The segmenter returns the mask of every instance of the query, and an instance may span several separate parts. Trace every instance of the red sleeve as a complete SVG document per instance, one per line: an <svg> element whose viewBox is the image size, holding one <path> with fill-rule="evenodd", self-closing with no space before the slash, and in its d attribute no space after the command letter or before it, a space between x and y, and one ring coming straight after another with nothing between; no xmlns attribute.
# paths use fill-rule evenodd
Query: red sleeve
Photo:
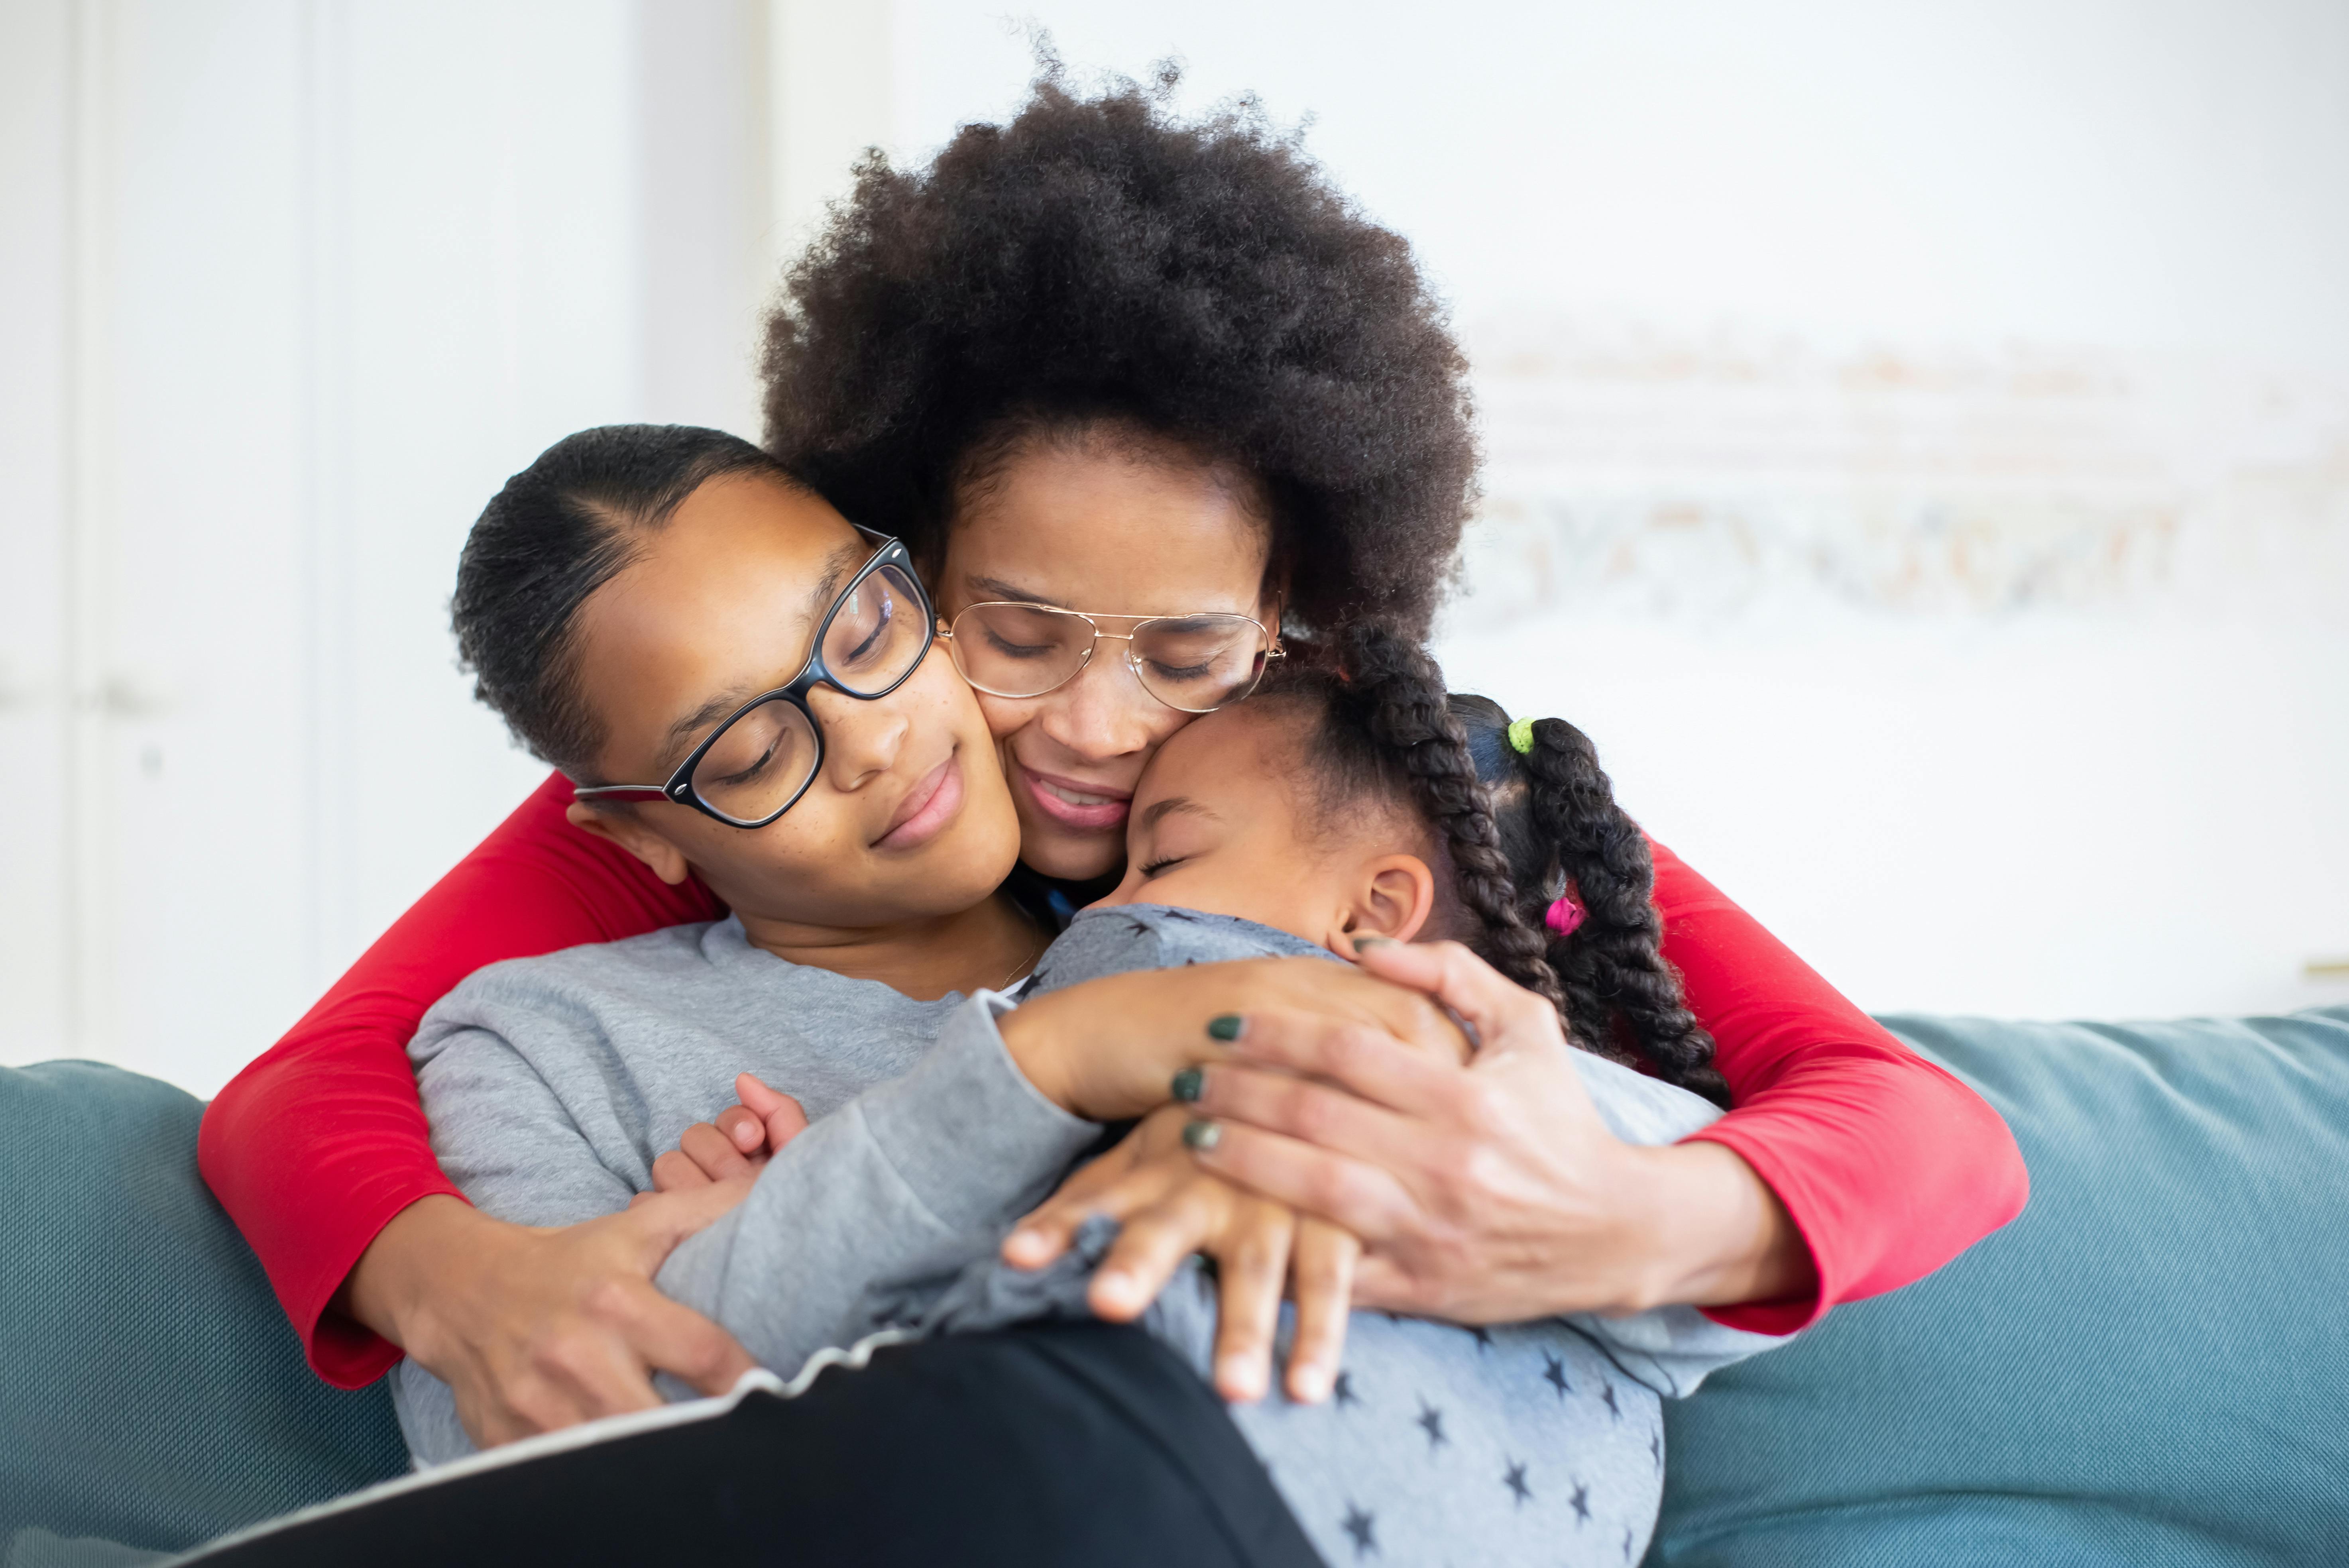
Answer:
<svg viewBox="0 0 2349 1568"><path fill-rule="evenodd" d="M1664 955L1681 970L1689 1006L1716 1042L1716 1064L1730 1086L1734 1109L1692 1138L1721 1143L1744 1158L1782 1201L1810 1249L1819 1278L1816 1297L1709 1310L1708 1315L1730 1326L1776 1335L1809 1326L1834 1305L1899 1287L1931 1272L2021 1212L2028 1194L2028 1173L2011 1133L1996 1112L1958 1079L1916 1055L1848 1001L1753 919L1663 847L1654 844L1655 896L1665 923Z"/></svg>
<svg viewBox="0 0 2349 1568"><path fill-rule="evenodd" d="M389 1343L326 1307L367 1245L393 1215L434 1192L460 1196L435 1162L406 1049L425 1011L466 975L491 963L720 916L724 909L697 881L670 888L626 852L567 823L570 784L555 774L406 913L279 1043L241 1072L207 1108L199 1135L200 1171L258 1255L317 1373L340 1387L360 1387L383 1374L400 1355Z"/></svg>

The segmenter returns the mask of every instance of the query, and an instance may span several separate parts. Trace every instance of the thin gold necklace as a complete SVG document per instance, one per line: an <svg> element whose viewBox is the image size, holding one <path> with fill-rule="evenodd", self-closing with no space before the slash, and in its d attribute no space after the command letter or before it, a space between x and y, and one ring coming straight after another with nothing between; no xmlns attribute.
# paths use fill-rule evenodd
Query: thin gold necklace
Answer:
<svg viewBox="0 0 2349 1568"><path fill-rule="evenodd" d="M1017 963L995 990L1005 991L1026 971L1030 970L1040 958L1050 939L1049 934L1041 937L1021 960Z"/></svg>

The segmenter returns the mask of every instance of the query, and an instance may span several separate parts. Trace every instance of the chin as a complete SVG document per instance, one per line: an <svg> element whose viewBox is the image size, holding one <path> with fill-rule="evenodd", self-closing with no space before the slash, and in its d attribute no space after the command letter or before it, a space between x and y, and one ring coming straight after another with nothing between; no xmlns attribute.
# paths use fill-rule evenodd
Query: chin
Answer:
<svg viewBox="0 0 2349 1568"><path fill-rule="evenodd" d="M1125 864L1124 833L1075 834L1057 824L1040 824L1023 821L1019 858L1031 871L1056 881L1077 882L1092 882L1123 872Z"/></svg>

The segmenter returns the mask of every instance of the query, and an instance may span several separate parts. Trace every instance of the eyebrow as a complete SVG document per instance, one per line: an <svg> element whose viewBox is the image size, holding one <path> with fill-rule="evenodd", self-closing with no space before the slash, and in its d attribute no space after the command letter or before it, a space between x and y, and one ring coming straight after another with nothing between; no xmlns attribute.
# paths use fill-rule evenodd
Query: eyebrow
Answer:
<svg viewBox="0 0 2349 1568"><path fill-rule="evenodd" d="M1034 603L1064 610L1071 608L1065 603L999 579L988 577L966 576L966 584L974 592L991 600Z"/></svg>
<svg viewBox="0 0 2349 1568"><path fill-rule="evenodd" d="M672 771L700 730L736 711L755 695L773 687L736 685L715 694L695 709L676 720L665 734L657 761ZM827 557L823 569L805 597L802 618L812 622L819 607L828 610L845 578L874 553L868 543L862 540L838 547Z"/></svg>
<svg viewBox="0 0 2349 1568"><path fill-rule="evenodd" d="M1219 814L1190 797L1173 796L1154 802L1136 816L1136 826L1144 832L1153 830L1168 816L1175 814L1191 814L1211 820L1221 820Z"/></svg>

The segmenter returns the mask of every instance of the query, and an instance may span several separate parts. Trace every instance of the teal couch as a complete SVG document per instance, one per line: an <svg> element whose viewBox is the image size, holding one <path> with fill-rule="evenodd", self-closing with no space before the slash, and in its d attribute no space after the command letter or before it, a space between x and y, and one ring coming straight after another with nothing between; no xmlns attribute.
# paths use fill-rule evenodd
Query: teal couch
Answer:
<svg viewBox="0 0 2349 1568"><path fill-rule="evenodd" d="M1717 1376L1696 1398L1669 1408L1669 1491L1651 1563L1715 1568L2349 1563L2349 1007L2282 1017L2117 1026L1893 1018L1895 1032L1971 1082L2008 1118L2033 1171L2033 1202L2022 1219L1910 1290L1843 1309L1790 1346ZM395 1474L404 1459L383 1390L337 1394L311 1377L254 1263L193 1171L197 1102L164 1084L89 1063L0 1069L0 1568L98 1568L147 1558Z"/></svg>

